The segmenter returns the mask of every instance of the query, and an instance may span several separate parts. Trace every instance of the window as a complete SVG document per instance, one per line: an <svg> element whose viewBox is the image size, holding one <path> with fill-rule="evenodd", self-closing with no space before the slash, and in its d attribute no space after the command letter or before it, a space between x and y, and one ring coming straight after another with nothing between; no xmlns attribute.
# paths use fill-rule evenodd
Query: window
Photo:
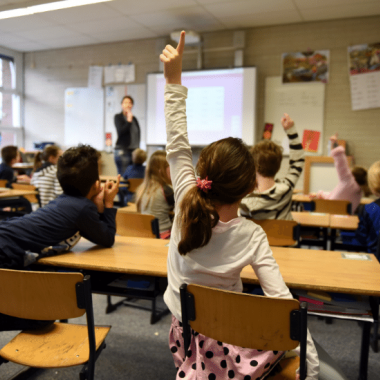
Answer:
<svg viewBox="0 0 380 380"><path fill-rule="evenodd" d="M22 57L20 53L8 51L0 48L0 148L7 145L14 145L23 146L23 130L21 126L21 105L22 83Z"/></svg>

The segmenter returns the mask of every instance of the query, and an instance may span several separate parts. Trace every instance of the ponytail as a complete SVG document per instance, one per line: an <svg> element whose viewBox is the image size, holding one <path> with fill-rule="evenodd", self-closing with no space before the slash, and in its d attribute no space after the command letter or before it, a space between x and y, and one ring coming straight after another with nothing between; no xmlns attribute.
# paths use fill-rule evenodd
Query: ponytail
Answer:
<svg viewBox="0 0 380 380"><path fill-rule="evenodd" d="M185 255L193 250L207 245L211 238L212 234L212 228L215 227L219 220L219 216L213 204L204 192L197 187L193 187L185 195L181 203L181 217L180 221L181 225L181 240L178 245L178 250L181 255Z"/></svg>
<svg viewBox="0 0 380 380"><path fill-rule="evenodd" d="M42 165L42 152L38 152L35 156L34 161L34 169L33 167L34 171L35 171L41 167Z"/></svg>

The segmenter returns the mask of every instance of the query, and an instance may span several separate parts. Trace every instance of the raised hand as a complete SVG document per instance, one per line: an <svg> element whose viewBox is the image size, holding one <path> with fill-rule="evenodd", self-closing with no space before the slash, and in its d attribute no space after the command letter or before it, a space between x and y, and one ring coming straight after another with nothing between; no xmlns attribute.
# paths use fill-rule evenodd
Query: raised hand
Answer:
<svg viewBox="0 0 380 380"><path fill-rule="evenodd" d="M166 79L166 84L181 84L182 62L182 57L184 49L185 43L185 31L182 31L181 33L179 42L176 49L171 46L172 45L167 45L160 56L160 60L164 63L164 75Z"/></svg>
<svg viewBox="0 0 380 380"><path fill-rule="evenodd" d="M337 142L338 135L337 131L336 133L329 138L329 139L333 145Z"/></svg>
<svg viewBox="0 0 380 380"><path fill-rule="evenodd" d="M287 130L294 126L294 122L290 117L288 114L284 113L284 115L281 119L281 123L285 131L286 130Z"/></svg>
<svg viewBox="0 0 380 380"><path fill-rule="evenodd" d="M97 192L91 199L94 203L96 206L99 213L103 213L104 211L104 187L101 186L99 181L97 181Z"/></svg>
<svg viewBox="0 0 380 380"><path fill-rule="evenodd" d="M117 180L116 182L107 180L104 186L104 204L106 208L112 208L114 199L119 190L120 179L120 175L117 176Z"/></svg>

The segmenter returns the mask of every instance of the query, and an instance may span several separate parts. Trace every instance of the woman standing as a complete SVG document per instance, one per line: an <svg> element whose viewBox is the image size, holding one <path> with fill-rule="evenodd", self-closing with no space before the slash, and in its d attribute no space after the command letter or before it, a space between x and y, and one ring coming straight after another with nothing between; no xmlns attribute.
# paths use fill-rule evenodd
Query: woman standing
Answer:
<svg viewBox="0 0 380 380"><path fill-rule="evenodd" d="M122 108L122 112L115 115L114 122L117 132L117 140L114 153L116 166L117 168L118 174L123 175L128 165L132 163L132 151L139 147L140 143L140 127L137 119L133 115L131 111L134 103L133 98L127 95L123 97L121 104Z"/></svg>

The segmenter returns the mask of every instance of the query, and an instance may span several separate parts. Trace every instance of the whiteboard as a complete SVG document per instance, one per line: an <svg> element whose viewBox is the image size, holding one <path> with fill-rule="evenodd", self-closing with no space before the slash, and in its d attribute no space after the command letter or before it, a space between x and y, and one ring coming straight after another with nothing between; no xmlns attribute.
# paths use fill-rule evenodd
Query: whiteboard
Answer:
<svg viewBox="0 0 380 380"><path fill-rule="evenodd" d="M65 90L65 117L64 144L66 148L83 144L88 144L100 151L104 150L105 139L104 128L104 90L96 88L69 88Z"/></svg>
<svg viewBox="0 0 380 380"><path fill-rule="evenodd" d="M138 120L140 127L141 137L140 148L146 149L146 84L134 84L130 85L121 85L105 86L105 132L111 132L112 142L112 146L115 146L117 139L117 134L114 122L114 115L121 112L121 100L126 95L130 95L134 100L134 105L132 109L132 113Z"/></svg>
<svg viewBox="0 0 380 380"><path fill-rule="evenodd" d="M281 77L267 77L265 89L265 123L272 123L274 126L272 136L272 141L284 147L284 154L289 154L289 145L287 136L281 124L281 119L284 113L288 113L294 121L302 143L303 130L313 130L321 132L317 155L322 153L324 114L324 104L325 84L319 83L282 84ZM314 154L309 152L306 154Z"/></svg>

